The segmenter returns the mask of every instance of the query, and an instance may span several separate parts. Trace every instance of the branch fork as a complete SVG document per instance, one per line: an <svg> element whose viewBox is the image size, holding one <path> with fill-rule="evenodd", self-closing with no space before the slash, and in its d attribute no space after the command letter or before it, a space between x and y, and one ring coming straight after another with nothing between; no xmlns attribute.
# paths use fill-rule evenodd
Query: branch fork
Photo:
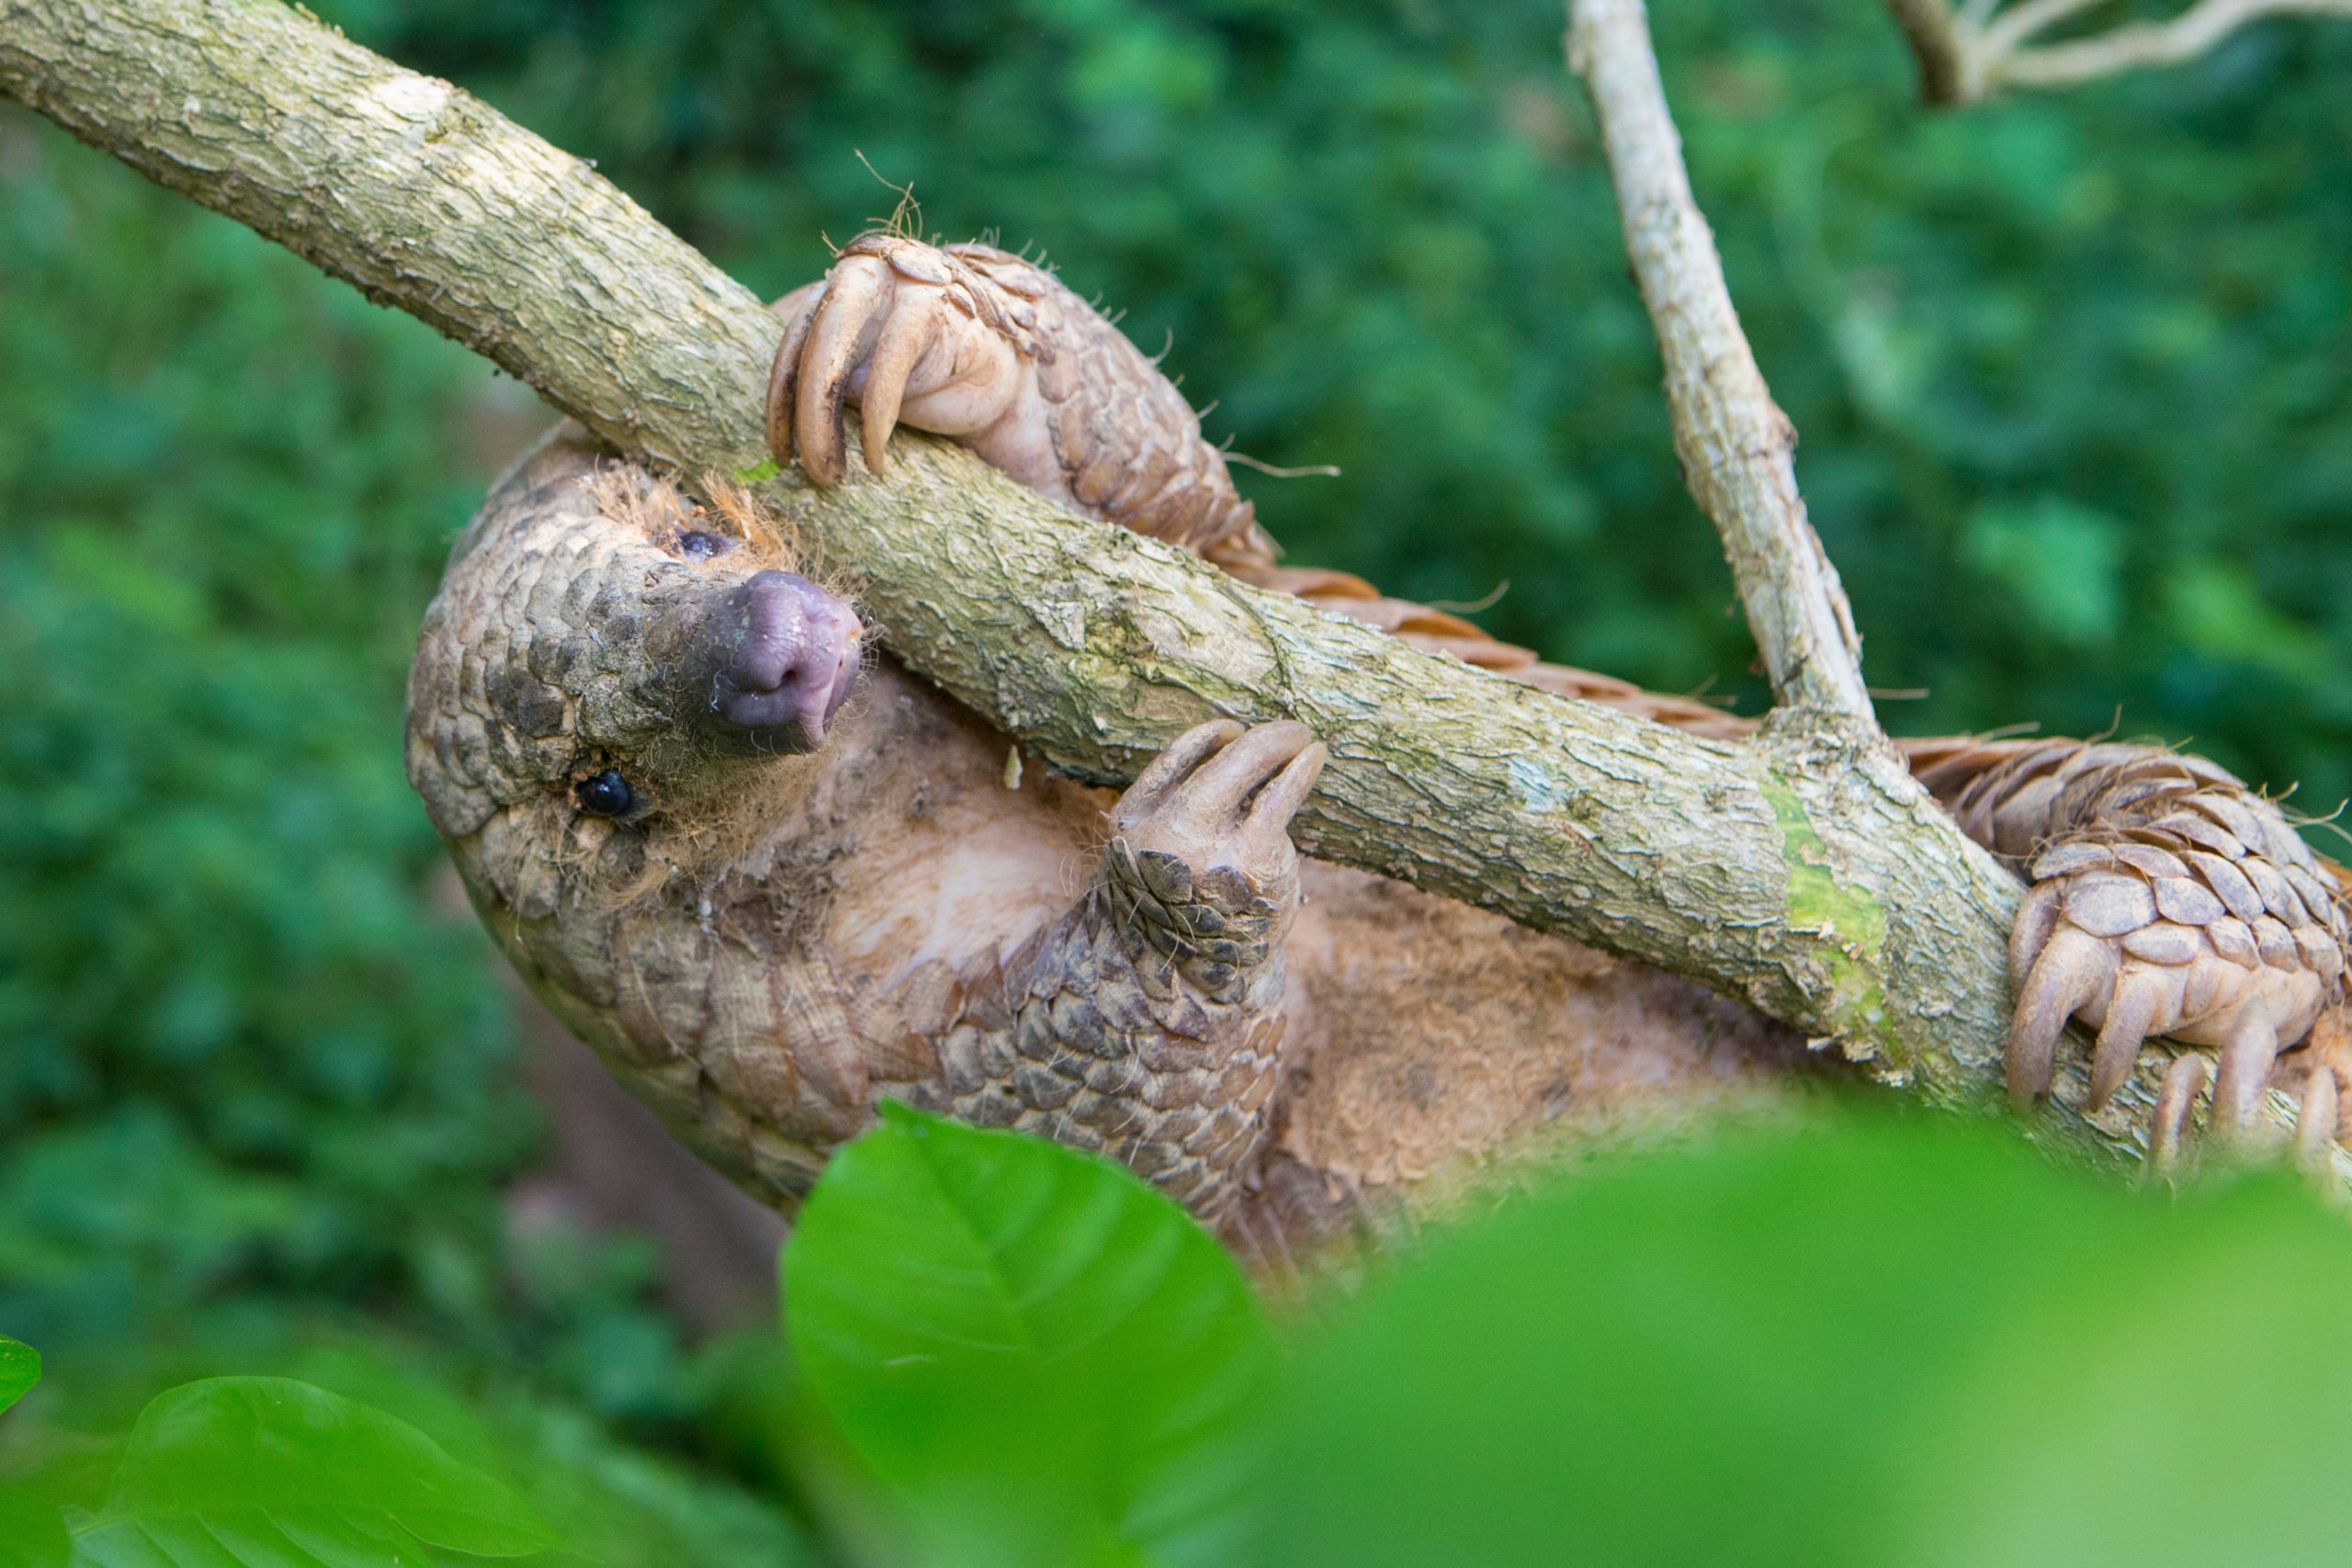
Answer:
<svg viewBox="0 0 2352 1568"><path fill-rule="evenodd" d="M1969 0L1956 8L1947 0L1886 0L1917 62L1924 101L1946 107L1976 103L2011 89L2060 89L2137 70L2178 65L2194 59L2243 28L2267 17L2295 16L2352 17L2352 0L2198 0L2163 22L2129 22L2047 42L2049 34L2110 2L2100 0Z"/></svg>

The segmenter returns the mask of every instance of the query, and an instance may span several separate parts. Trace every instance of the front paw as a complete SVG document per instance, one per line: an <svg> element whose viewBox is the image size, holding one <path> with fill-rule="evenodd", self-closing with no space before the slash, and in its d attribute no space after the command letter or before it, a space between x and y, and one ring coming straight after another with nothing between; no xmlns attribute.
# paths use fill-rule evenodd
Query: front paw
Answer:
<svg viewBox="0 0 2352 1568"><path fill-rule="evenodd" d="M1222 719L1197 727L1179 738L1139 775L1111 813L1114 838L1104 851L1107 888L1120 919L1164 956L1182 960L1203 955L1222 965L1247 966L1261 960L1297 902L1298 857L1287 832L1292 818L1311 790L1329 754L1304 725L1286 721L1249 728Z"/></svg>
<svg viewBox="0 0 2352 1568"><path fill-rule="evenodd" d="M2322 1010L2343 994L2346 933L2337 889L2284 824L2262 821L2253 802L2231 802L2243 820L2224 822L2196 810L2108 841L2074 841L2046 851L2031 865L2036 884L2012 931L2011 970L2018 990L2007 1055L2008 1087L2020 1102L2050 1091L2058 1043L2069 1021L2078 1018L2099 1031L2090 1071L2089 1108L2101 1108L2132 1070L2143 1041L2155 1034L2221 1048L2211 1122L2225 1135L2246 1128L2279 1051L2308 1034ZM2198 1085L2182 1067L2170 1083L2157 1122L2180 1119Z"/></svg>
<svg viewBox="0 0 2352 1568"><path fill-rule="evenodd" d="M883 471L888 437L900 420L918 428L953 436L985 430L1001 417L1020 391L1023 305L947 251L893 234L871 232L845 246L824 283L784 301L791 321L771 373L766 414L770 453L780 465L797 459L813 482L832 488L846 477L844 405L860 407L863 453L869 471Z"/></svg>

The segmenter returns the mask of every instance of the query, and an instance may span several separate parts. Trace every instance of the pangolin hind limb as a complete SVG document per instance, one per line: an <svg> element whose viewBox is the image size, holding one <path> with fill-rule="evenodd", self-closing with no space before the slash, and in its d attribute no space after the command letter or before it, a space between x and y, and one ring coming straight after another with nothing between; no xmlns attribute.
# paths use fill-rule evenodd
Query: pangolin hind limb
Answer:
<svg viewBox="0 0 2352 1568"><path fill-rule="evenodd" d="M1753 725L1708 705L1543 661L1440 611L1389 599L1346 573L1284 568L1182 394L1117 329L1043 267L987 245L931 246L901 236L871 232L843 248L829 276L778 302L789 326L771 379L767 414L772 450L828 486L846 477L845 403L859 405L864 459L878 471L898 423L956 439L1020 482L1084 514L1187 547L1255 585L1289 592L1510 678L1713 738L1740 739ZM1964 829L2031 882L2010 946L2016 1005L2007 1053L2008 1085L2020 1100L2049 1092L2059 1038L2073 1019L2098 1029L2091 1098L2104 1103L2154 1034L2221 1048L2213 1124L2243 1128L2281 1049L2300 1043L2345 996L2346 884L2336 868L2312 855L2274 804L2211 763L2155 747L2064 741L1980 741L1964 738L1900 742L1918 777ZM2195 1069L2180 1069L2158 1110L2157 1144L2177 1147Z"/></svg>

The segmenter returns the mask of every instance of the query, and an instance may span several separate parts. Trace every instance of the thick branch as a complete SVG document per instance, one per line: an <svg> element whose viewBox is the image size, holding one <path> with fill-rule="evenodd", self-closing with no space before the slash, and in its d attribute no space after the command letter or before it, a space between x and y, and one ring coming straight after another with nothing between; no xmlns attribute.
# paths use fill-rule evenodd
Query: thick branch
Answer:
<svg viewBox="0 0 2352 1568"><path fill-rule="evenodd" d="M1759 746L1711 744L1492 677L1232 581L1167 547L1062 514L956 450L910 439L889 474L822 493L779 484L776 494L837 569L854 577L898 656L1070 773L1112 781L1206 713L1305 718L1335 755L1298 828L1305 847L1699 978L1850 1051L1949 1104L1988 1099L2006 1020L2005 937L2018 889L1939 813L1874 739L1794 716ZM762 386L779 328L758 302L591 170L445 84L399 69L268 0L0 0L0 87L160 181L242 220L490 356L621 448L703 475L763 461ZM2123 1148L2155 1085L2152 1069L2093 1130L2064 1113L2052 1125Z"/></svg>
<svg viewBox="0 0 2352 1568"><path fill-rule="evenodd" d="M1651 45L1642 0L1571 0L1568 47L1571 68L1584 80L1599 121L1624 225L1627 251L1659 340L1678 452L1688 485L1721 536L1778 702L1834 713L1874 732L1876 722L1860 674L1859 640L1839 580L1808 519L1792 468L1795 430L1771 398L1736 314L1710 230L1694 201Z"/></svg>

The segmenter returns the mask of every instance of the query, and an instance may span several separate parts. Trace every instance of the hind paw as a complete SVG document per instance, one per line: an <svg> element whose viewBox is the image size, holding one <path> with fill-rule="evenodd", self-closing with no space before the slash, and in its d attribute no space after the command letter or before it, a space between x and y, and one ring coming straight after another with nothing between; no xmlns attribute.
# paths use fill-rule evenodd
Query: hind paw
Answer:
<svg viewBox="0 0 2352 1568"><path fill-rule="evenodd" d="M2288 1144L2257 1145L2225 1131L2219 1139L2222 1152L2240 1160L2288 1157L2332 1200L2341 1200L2345 1192L2335 1173L2333 1153L2342 1128L2340 1108L2342 1083L2333 1066L2314 1063L2297 1095L2295 1128ZM2203 1056L2186 1052L2175 1059L2161 1083L2151 1119L2148 1139L2148 1165L2153 1176L2173 1179L2195 1165L2199 1147L2193 1120L2195 1106L2210 1077Z"/></svg>
<svg viewBox="0 0 2352 1568"><path fill-rule="evenodd" d="M2237 856L2183 844L2177 852L2143 840L2064 843L2044 852L2031 866L2036 884L2012 931L2011 966L2018 990L2007 1053L2007 1086L2020 1103L2050 1092L2059 1043L2069 1021L2078 1020L2098 1031L2090 1067L2089 1109L2101 1109L2133 1070L2145 1040L2156 1035L2221 1048L2211 1125L2225 1136L2245 1129L2280 1050L2308 1034L2322 1009L2340 994L2345 969L2343 919L2317 866L2278 863L2241 845Z"/></svg>

